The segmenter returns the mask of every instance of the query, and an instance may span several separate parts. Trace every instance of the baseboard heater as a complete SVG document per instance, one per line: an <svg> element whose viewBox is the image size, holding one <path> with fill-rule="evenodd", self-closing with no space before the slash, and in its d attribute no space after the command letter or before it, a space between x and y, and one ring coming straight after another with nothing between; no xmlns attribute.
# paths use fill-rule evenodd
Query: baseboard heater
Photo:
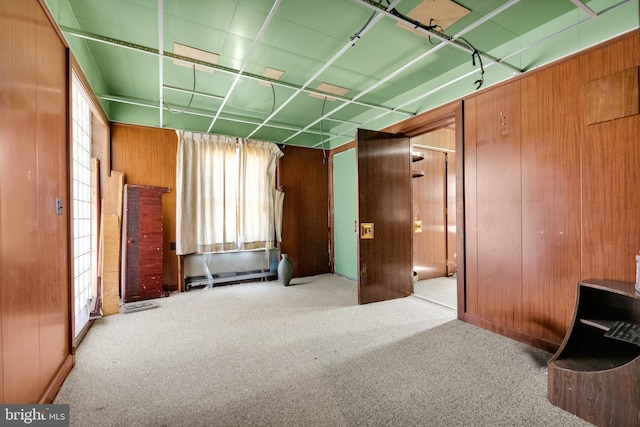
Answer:
<svg viewBox="0 0 640 427"><path fill-rule="evenodd" d="M279 252L277 248L266 250L256 250L192 254L184 257L184 275L185 291L195 287L212 286L257 279L272 280L277 278L277 267L279 260Z"/></svg>

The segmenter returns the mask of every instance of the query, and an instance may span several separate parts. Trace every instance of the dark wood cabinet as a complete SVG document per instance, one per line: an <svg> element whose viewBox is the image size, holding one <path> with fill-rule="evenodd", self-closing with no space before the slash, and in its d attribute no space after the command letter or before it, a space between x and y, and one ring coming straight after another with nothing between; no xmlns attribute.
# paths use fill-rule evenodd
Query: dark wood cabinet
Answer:
<svg viewBox="0 0 640 427"><path fill-rule="evenodd" d="M163 290L162 276L163 272L163 229L162 196L169 188L147 186L131 185L127 184L124 189L123 258L122 296L124 303L168 296L168 292Z"/></svg>
<svg viewBox="0 0 640 427"><path fill-rule="evenodd" d="M590 279L578 283L577 296L573 322L560 348L548 363L548 398L553 404L574 414L597 426L640 426L640 335L640 294L636 293L632 283Z"/></svg>

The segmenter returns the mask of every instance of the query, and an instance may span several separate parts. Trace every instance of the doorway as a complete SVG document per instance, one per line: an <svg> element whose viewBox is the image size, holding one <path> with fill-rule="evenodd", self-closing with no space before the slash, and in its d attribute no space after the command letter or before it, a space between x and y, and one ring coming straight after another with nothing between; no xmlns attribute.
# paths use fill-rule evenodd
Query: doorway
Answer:
<svg viewBox="0 0 640 427"><path fill-rule="evenodd" d="M456 136L455 121L445 126L411 138L412 162L413 254L414 295L452 309L457 309L456 252Z"/></svg>
<svg viewBox="0 0 640 427"><path fill-rule="evenodd" d="M330 200L332 213L332 230L346 230L339 235L349 235L356 238L357 245L347 245L345 251L336 250L338 234L332 233L332 260L335 273L344 275L343 271L335 268L344 257L356 266L359 303L364 303L415 295L414 289L412 253L413 249L412 174L411 141L447 154L447 188L453 198L447 200L448 210L446 232L455 243L446 249L455 251L452 255L447 255L447 273L441 277L447 278L448 290L453 291L456 302L451 305L457 308L459 319L465 310L464 235L463 172L463 127L462 102L455 102L412 118L385 129L385 132L367 131L351 145L331 154L331 166L341 165L354 168L354 176L358 184L352 199L357 197L357 216L355 222L352 215L336 215L335 204L340 200L343 184L338 177L340 171L332 170L332 186L333 196ZM454 146L439 147L426 140L436 135L438 130L445 129L454 136ZM347 161L333 163L333 156L353 148L355 154ZM391 165L387 164L396 154L405 159L399 158L397 164ZM382 194L385 187L393 178L392 191ZM380 277L371 270L372 266L381 268ZM389 219L383 216L389 212L398 213ZM381 247L379 251L368 250L377 244ZM388 243L397 244L396 249L390 249ZM379 219L376 207L383 210ZM398 147L391 148L390 140ZM384 143L376 143L379 138ZM409 252L405 258L405 248Z"/></svg>

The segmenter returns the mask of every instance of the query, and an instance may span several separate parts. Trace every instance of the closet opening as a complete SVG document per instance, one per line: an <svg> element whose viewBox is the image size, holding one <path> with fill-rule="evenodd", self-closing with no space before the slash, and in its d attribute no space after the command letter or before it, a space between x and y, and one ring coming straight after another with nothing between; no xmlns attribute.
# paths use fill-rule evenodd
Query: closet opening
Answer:
<svg viewBox="0 0 640 427"><path fill-rule="evenodd" d="M457 287L456 206L456 136L455 121L450 124L410 138L412 161L413 276L414 280L414 295L452 309L457 309Z"/></svg>

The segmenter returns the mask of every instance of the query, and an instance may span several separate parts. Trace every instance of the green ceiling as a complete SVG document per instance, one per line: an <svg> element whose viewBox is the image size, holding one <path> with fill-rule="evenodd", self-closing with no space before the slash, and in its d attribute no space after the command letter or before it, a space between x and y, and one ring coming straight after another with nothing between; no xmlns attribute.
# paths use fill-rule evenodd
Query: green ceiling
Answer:
<svg viewBox="0 0 640 427"><path fill-rule="evenodd" d="M384 10L390 3L378 0L46 0L47 4L111 121L236 136L296 145L332 148L353 140L357 126L377 130L475 91L480 74L479 60L474 67L471 56L460 36L480 52L484 69L483 88L638 27L638 0L587 0L587 11L571 0L458 0L470 12L440 33L453 42L442 42L435 33L429 39L403 29L397 25L421 0L391 0L400 18ZM174 42L220 55L214 71L194 69L195 60L184 66L174 64ZM349 89L344 96L335 96L316 90L322 82ZM284 71L278 83L268 84L261 77L267 68Z"/></svg>

